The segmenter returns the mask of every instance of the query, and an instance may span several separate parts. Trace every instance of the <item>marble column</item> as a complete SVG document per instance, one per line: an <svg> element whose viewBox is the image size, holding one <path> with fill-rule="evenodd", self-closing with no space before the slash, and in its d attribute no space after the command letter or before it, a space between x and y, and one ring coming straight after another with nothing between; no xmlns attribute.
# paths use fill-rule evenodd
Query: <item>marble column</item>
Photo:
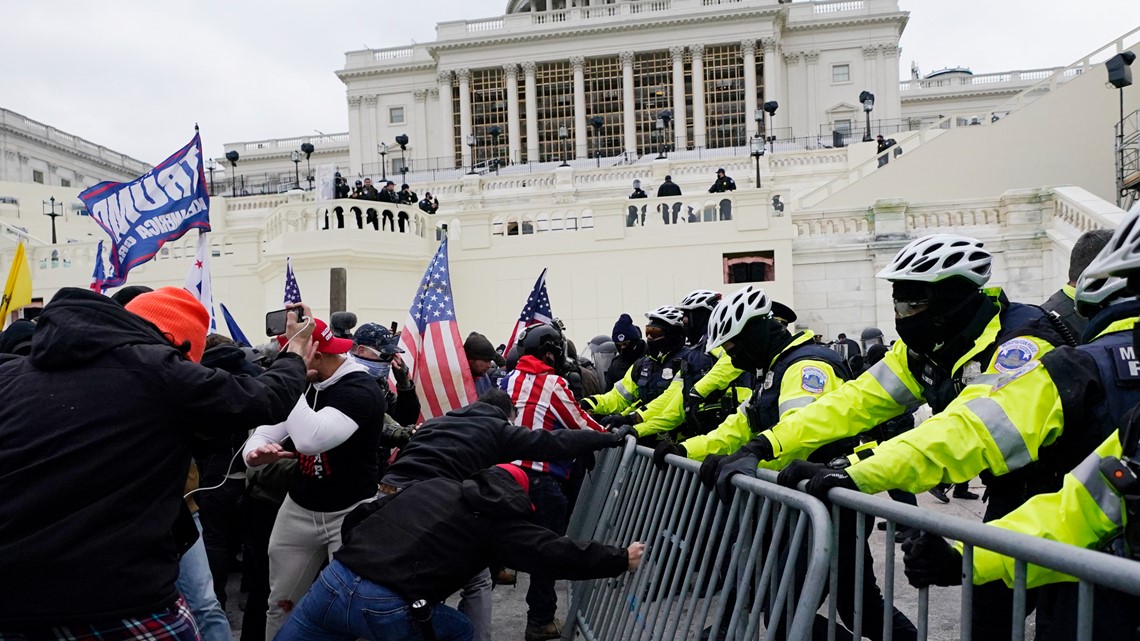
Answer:
<svg viewBox="0 0 1140 641"><path fill-rule="evenodd" d="M704 87L703 62L704 44L694 44L689 47L692 58L691 68L692 72L693 128L694 145L699 148L707 146L706 131L706 121Z"/></svg>
<svg viewBox="0 0 1140 641"><path fill-rule="evenodd" d="M360 108L362 100L360 96L351 96L347 98L350 134L350 167L344 174L357 173L363 173L364 144Z"/></svg>
<svg viewBox="0 0 1140 641"><path fill-rule="evenodd" d="M439 167L445 167L454 166L455 159L454 146L454 122L451 71L447 70L438 72L440 116L441 120L439 129L442 133L441 139L437 143L436 154L440 160Z"/></svg>
<svg viewBox="0 0 1140 641"><path fill-rule="evenodd" d="M378 122L377 107L379 95L375 94L363 96L364 110L364 137L365 143L363 151L363 165L372 169L364 171L365 175L375 173L379 174L379 162L380 158L378 154Z"/></svg>
<svg viewBox="0 0 1140 641"><path fill-rule="evenodd" d="M586 107L584 72L584 57L576 56L570 58L573 71L575 150L575 158L588 158L588 149Z"/></svg>
<svg viewBox="0 0 1140 641"><path fill-rule="evenodd" d="M455 71L459 82L460 116L460 132L462 164L466 166L472 165L472 154L473 148L467 144L468 136L473 134L471 104L470 79L470 73L468 69L462 68Z"/></svg>
<svg viewBox="0 0 1140 641"><path fill-rule="evenodd" d="M883 95L883 104L885 108L880 117L892 120L901 119L900 87L897 77L892 76L897 73L899 57L901 50L896 44L881 45L883 60L878 81Z"/></svg>
<svg viewBox="0 0 1140 641"><path fill-rule="evenodd" d="M783 55L787 72L787 100L781 111L788 115L787 126L791 127L791 135L800 137L809 135L806 114L807 103L802 70L800 63L803 53L798 51L785 51Z"/></svg>
<svg viewBox="0 0 1140 641"><path fill-rule="evenodd" d="M532 61L525 61L521 63L524 71L527 144L527 162L538 162L540 158L539 132L537 110L536 73L536 63Z"/></svg>
<svg viewBox="0 0 1140 641"><path fill-rule="evenodd" d="M785 92L781 86L780 73L782 62L780 58L777 39L773 37L761 39L761 43L763 47L763 61L764 84L762 98L764 102L775 100L783 105L786 100Z"/></svg>
<svg viewBox="0 0 1140 641"><path fill-rule="evenodd" d="M623 80L622 84L623 98L623 127L625 152L636 155L638 151L637 146L635 100L634 91L634 73L633 69L634 53L630 51L624 51L619 54L622 66Z"/></svg>
<svg viewBox="0 0 1140 641"><path fill-rule="evenodd" d="M518 93L518 65L513 63L503 65L507 98L508 122L507 130L508 136L508 150L510 162L517 163L521 161L522 154L521 145L521 126Z"/></svg>
<svg viewBox="0 0 1140 641"><path fill-rule="evenodd" d="M858 88L860 91L867 90L876 95L876 109L871 113L872 125L871 137L874 137L874 120L881 118L885 107L879 103L886 98L883 87L879 86L879 68L878 61L880 50L878 45L863 46L864 60L864 69L863 86ZM859 115L862 120L861 125L855 129L861 132L866 131L866 114L860 111ZM898 85L897 80L893 83Z"/></svg>
<svg viewBox="0 0 1140 641"><path fill-rule="evenodd" d="M759 133L753 129L757 124L755 118L758 107L757 92L756 57L756 42L753 38L741 41L741 49L743 61L743 72L745 88L745 99L744 103L746 130L750 132L746 138Z"/></svg>
<svg viewBox="0 0 1140 641"><path fill-rule="evenodd" d="M673 104L674 122L675 149L680 150L688 149L688 118L686 102L686 95L684 69L684 60L685 46L674 46L669 49L672 61Z"/></svg>
<svg viewBox="0 0 1140 641"><path fill-rule="evenodd" d="M411 124L413 128L411 135L409 150L404 153L404 162L410 169L419 168L423 164L412 160L424 160L427 155L426 150L431 148L429 139L428 112L427 104L431 91L435 91L434 87L432 90L426 89L416 89L413 93L415 109L414 120Z"/></svg>
<svg viewBox="0 0 1140 641"><path fill-rule="evenodd" d="M820 132L820 124L822 116L819 112L819 102L818 97L820 80L818 76L818 67L819 51L806 51L804 54L807 95L807 136L818 136Z"/></svg>

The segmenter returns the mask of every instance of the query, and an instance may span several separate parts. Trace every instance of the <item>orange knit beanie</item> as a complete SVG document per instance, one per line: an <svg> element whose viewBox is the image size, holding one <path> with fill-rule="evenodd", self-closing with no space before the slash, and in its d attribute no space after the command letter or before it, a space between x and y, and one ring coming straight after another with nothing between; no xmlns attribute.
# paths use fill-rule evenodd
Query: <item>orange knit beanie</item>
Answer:
<svg viewBox="0 0 1140 641"><path fill-rule="evenodd" d="M174 346L179 347L188 342L190 346L187 356L196 363L200 362L205 348L206 337L209 327L209 314L203 305L187 290L174 287L164 287L152 292L141 294L127 304L126 309L152 323L168 336Z"/></svg>

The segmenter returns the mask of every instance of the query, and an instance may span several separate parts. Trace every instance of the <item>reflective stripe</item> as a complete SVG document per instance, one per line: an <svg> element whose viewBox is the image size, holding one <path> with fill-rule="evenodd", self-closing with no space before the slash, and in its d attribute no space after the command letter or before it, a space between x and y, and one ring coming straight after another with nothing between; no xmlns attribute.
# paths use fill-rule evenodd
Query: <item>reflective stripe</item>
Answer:
<svg viewBox="0 0 1140 641"><path fill-rule="evenodd" d="M815 401L815 397L809 396L803 396L780 403L778 409L780 415L783 416L788 410L803 408Z"/></svg>
<svg viewBox="0 0 1140 641"><path fill-rule="evenodd" d="M896 404L906 407L914 407L923 404L910 390L901 379L883 360L873 366L868 371L873 378L882 386Z"/></svg>
<svg viewBox="0 0 1140 641"><path fill-rule="evenodd" d="M1123 527L1121 500L1114 490L1104 478L1099 469L1101 457L1094 452L1084 459L1071 473L1084 487L1097 504L1100 509L1110 521L1119 527Z"/></svg>
<svg viewBox="0 0 1140 641"><path fill-rule="evenodd" d="M625 401L631 403L635 400L635 396L626 390L622 382L620 381L616 383L614 388Z"/></svg>
<svg viewBox="0 0 1140 641"><path fill-rule="evenodd" d="M997 384L1003 379L1004 375L1002 374L986 374L975 377L966 384L970 385L979 385L977 384L993 386Z"/></svg>
<svg viewBox="0 0 1140 641"><path fill-rule="evenodd" d="M1003 456L1008 472L1012 472L1032 463L1031 455L1020 432L1009 418L1004 409L995 400L985 397L979 397L966 402L965 406L981 419Z"/></svg>

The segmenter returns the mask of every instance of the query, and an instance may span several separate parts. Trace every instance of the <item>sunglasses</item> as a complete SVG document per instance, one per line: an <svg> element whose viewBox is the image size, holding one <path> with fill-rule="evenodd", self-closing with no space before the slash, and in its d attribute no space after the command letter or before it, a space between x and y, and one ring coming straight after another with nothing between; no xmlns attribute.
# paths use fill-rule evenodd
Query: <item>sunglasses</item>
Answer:
<svg viewBox="0 0 1140 641"><path fill-rule="evenodd" d="M391 362L395 355L382 353L374 348L363 345L354 345L351 350L351 354L366 360L380 362Z"/></svg>
<svg viewBox="0 0 1140 641"><path fill-rule="evenodd" d="M665 333L665 329L655 326L647 326L645 329L645 334L647 339L651 340L663 337Z"/></svg>
<svg viewBox="0 0 1140 641"><path fill-rule="evenodd" d="M922 312L929 308L929 301L899 301L895 300L894 305L896 318L906 318Z"/></svg>

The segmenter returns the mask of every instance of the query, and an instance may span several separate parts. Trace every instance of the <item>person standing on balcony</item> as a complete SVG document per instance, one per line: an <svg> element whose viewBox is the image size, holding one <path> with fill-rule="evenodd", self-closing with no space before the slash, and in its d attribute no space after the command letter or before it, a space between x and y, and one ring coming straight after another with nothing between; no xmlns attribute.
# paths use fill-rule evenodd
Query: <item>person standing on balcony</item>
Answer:
<svg viewBox="0 0 1140 641"><path fill-rule="evenodd" d="M638 220L640 215L640 224L644 227L645 215L645 205L641 206L639 212L639 206L630 204L627 219L627 227L632 227ZM629 199L644 199L649 196L642 188L640 180L633 180L633 192L630 194Z"/></svg>
<svg viewBox="0 0 1140 641"><path fill-rule="evenodd" d="M1073 334L1078 342L1084 343L1083 335L1089 321L1077 313L1075 302L1077 280L1093 259L1108 242L1112 235L1112 230L1099 229L1085 232L1075 242L1071 252L1068 273L1068 282L1040 306L1048 312L1056 313Z"/></svg>
<svg viewBox="0 0 1140 641"><path fill-rule="evenodd" d="M383 209L383 221L381 224L381 229L386 228L395 233L395 222L393 210L397 209L401 201L400 197L395 188L395 183L388 180L384 187L379 193L378 198L381 202L392 205L391 209Z"/></svg>
<svg viewBox="0 0 1140 641"><path fill-rule="evenodd" d="M719 168L716 173L716 178L713 184L709 189L709 193L723 193L737 190L735 182L732 178L727 176L724 168Z"/></svg>
<svg viewBox="0 0 1140 641"><path fill-rule="evenodd" d="M430 191L425 193L425 195L423 199L419 201L419 208L426 213L430 215L433 215L437 213L439 206L438 199L433 196Z"/></svg>
<svg viewBox="0 0 1140 641"><path fill-rule="evenodd" d="M664 178L664 182L660 185L656 194L658 198L682 196L681 188L672 181L672 177L668 175ZM663 221L666 225L670 223L670 210L672 213L672 223L676 224L678 215L682 204L678 202L676 203L662 203L659 207L662 214Z"/></svg>

